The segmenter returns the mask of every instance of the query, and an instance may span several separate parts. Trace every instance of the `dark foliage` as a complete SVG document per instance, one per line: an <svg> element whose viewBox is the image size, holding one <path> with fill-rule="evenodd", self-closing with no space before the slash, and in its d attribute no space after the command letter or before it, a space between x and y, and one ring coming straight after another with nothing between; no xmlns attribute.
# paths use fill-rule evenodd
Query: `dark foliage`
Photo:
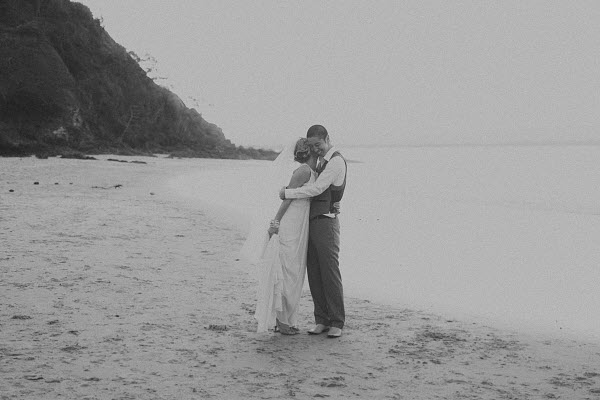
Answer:
<svg viewBox="0 0 600 400"><path fill-rule="evenodd" d="M176 95L155 83L138 64L137 56L113 41L86 6L67 0L0 0L0 155L21 155L34 154L55 155L67 152L136 154L169 153L179 157L250 158L274 159L276 152L236 146L227 140L219 127L204 120L196 110L187 108Z"/></svg>

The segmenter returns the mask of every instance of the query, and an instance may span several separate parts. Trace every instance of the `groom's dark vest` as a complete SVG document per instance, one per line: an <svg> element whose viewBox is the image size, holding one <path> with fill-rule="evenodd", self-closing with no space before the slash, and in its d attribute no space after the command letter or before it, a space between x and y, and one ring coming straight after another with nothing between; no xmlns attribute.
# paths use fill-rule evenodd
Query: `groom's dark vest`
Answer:
<svg viewBox="0 0 600 400"><path fill-rule="evenodd" d="M337 151L333 153L331 158L336 157L340 157L344 160L346 171L342 185L338 186L334 185L329 186L324 192L312 199L310 209L310 220L320 215L332 213L336 213L332 203L341 201L343 196L346 184L347 166L346 161L340 153Z"/></svg>

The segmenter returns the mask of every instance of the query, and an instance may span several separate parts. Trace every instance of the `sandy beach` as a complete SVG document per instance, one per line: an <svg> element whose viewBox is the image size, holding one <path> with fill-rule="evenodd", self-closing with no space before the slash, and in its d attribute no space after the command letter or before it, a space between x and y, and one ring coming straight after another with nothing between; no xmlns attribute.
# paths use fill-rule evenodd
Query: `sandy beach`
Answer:
<svg viewBox="0 0 600 400"><path fill-rule="evenodd" d="M0 158L0 399L252 399L307 398L444 399L600 399L600 344L579 340L536 336L523 332L514 332L409 309L395 308L355 298L346 298L347 322L343 337L332 341L325 336L256 334L253 316L256 280L253 271L237 258L245 234L213 214L209 209L172 189L172 179L198 169L213 170L234 160L193 160L102 155L95 160ZM311 293L304 292L300 311L303 331L312 326Z"/></svg>

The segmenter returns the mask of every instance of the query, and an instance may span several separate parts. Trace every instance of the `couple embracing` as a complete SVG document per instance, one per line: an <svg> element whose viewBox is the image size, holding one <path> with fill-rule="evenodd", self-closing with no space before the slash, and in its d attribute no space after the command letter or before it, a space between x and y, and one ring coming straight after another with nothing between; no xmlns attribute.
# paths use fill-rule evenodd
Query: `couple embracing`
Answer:
<svg viewBox="0 0 600 400"><path fill-rule="evenodd" d="M249 235L241 254L260 253L256 260L260 270L257 304L255 314L258 324L257 332L264 332L273 327L282 334L293 335L299 333L298 322L298 309L306 272L314 305L315 326L307 332L313 334L328 333L328 337L336 338L341 336L345 320L342 280L339 268L340 229L338 216L339 204L345 190L347 166L345 159L334 149L326 129L320 125L313 125L307 132L306 138L301 138L281 153L273 165L282 165L291 161L294 166L288 185L280 190L281 205L268 226L263 228L261 234L264 240L258 242Z"/></svg>

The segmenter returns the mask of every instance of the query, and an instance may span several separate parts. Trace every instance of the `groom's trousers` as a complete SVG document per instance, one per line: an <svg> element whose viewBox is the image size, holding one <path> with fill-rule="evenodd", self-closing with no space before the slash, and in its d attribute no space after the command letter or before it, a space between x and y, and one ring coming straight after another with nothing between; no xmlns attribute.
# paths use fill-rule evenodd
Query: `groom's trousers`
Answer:
<svg viewBox="0 0 600 400"><path fill-rule="evenodd" d="M318 217L310 220L309 225L309 236L307 260L307 270L309 285L314 305L315 323L339 328L343 328L345 320L342 280L339 265L340 231L339 220L336 218Z"/></svg>

